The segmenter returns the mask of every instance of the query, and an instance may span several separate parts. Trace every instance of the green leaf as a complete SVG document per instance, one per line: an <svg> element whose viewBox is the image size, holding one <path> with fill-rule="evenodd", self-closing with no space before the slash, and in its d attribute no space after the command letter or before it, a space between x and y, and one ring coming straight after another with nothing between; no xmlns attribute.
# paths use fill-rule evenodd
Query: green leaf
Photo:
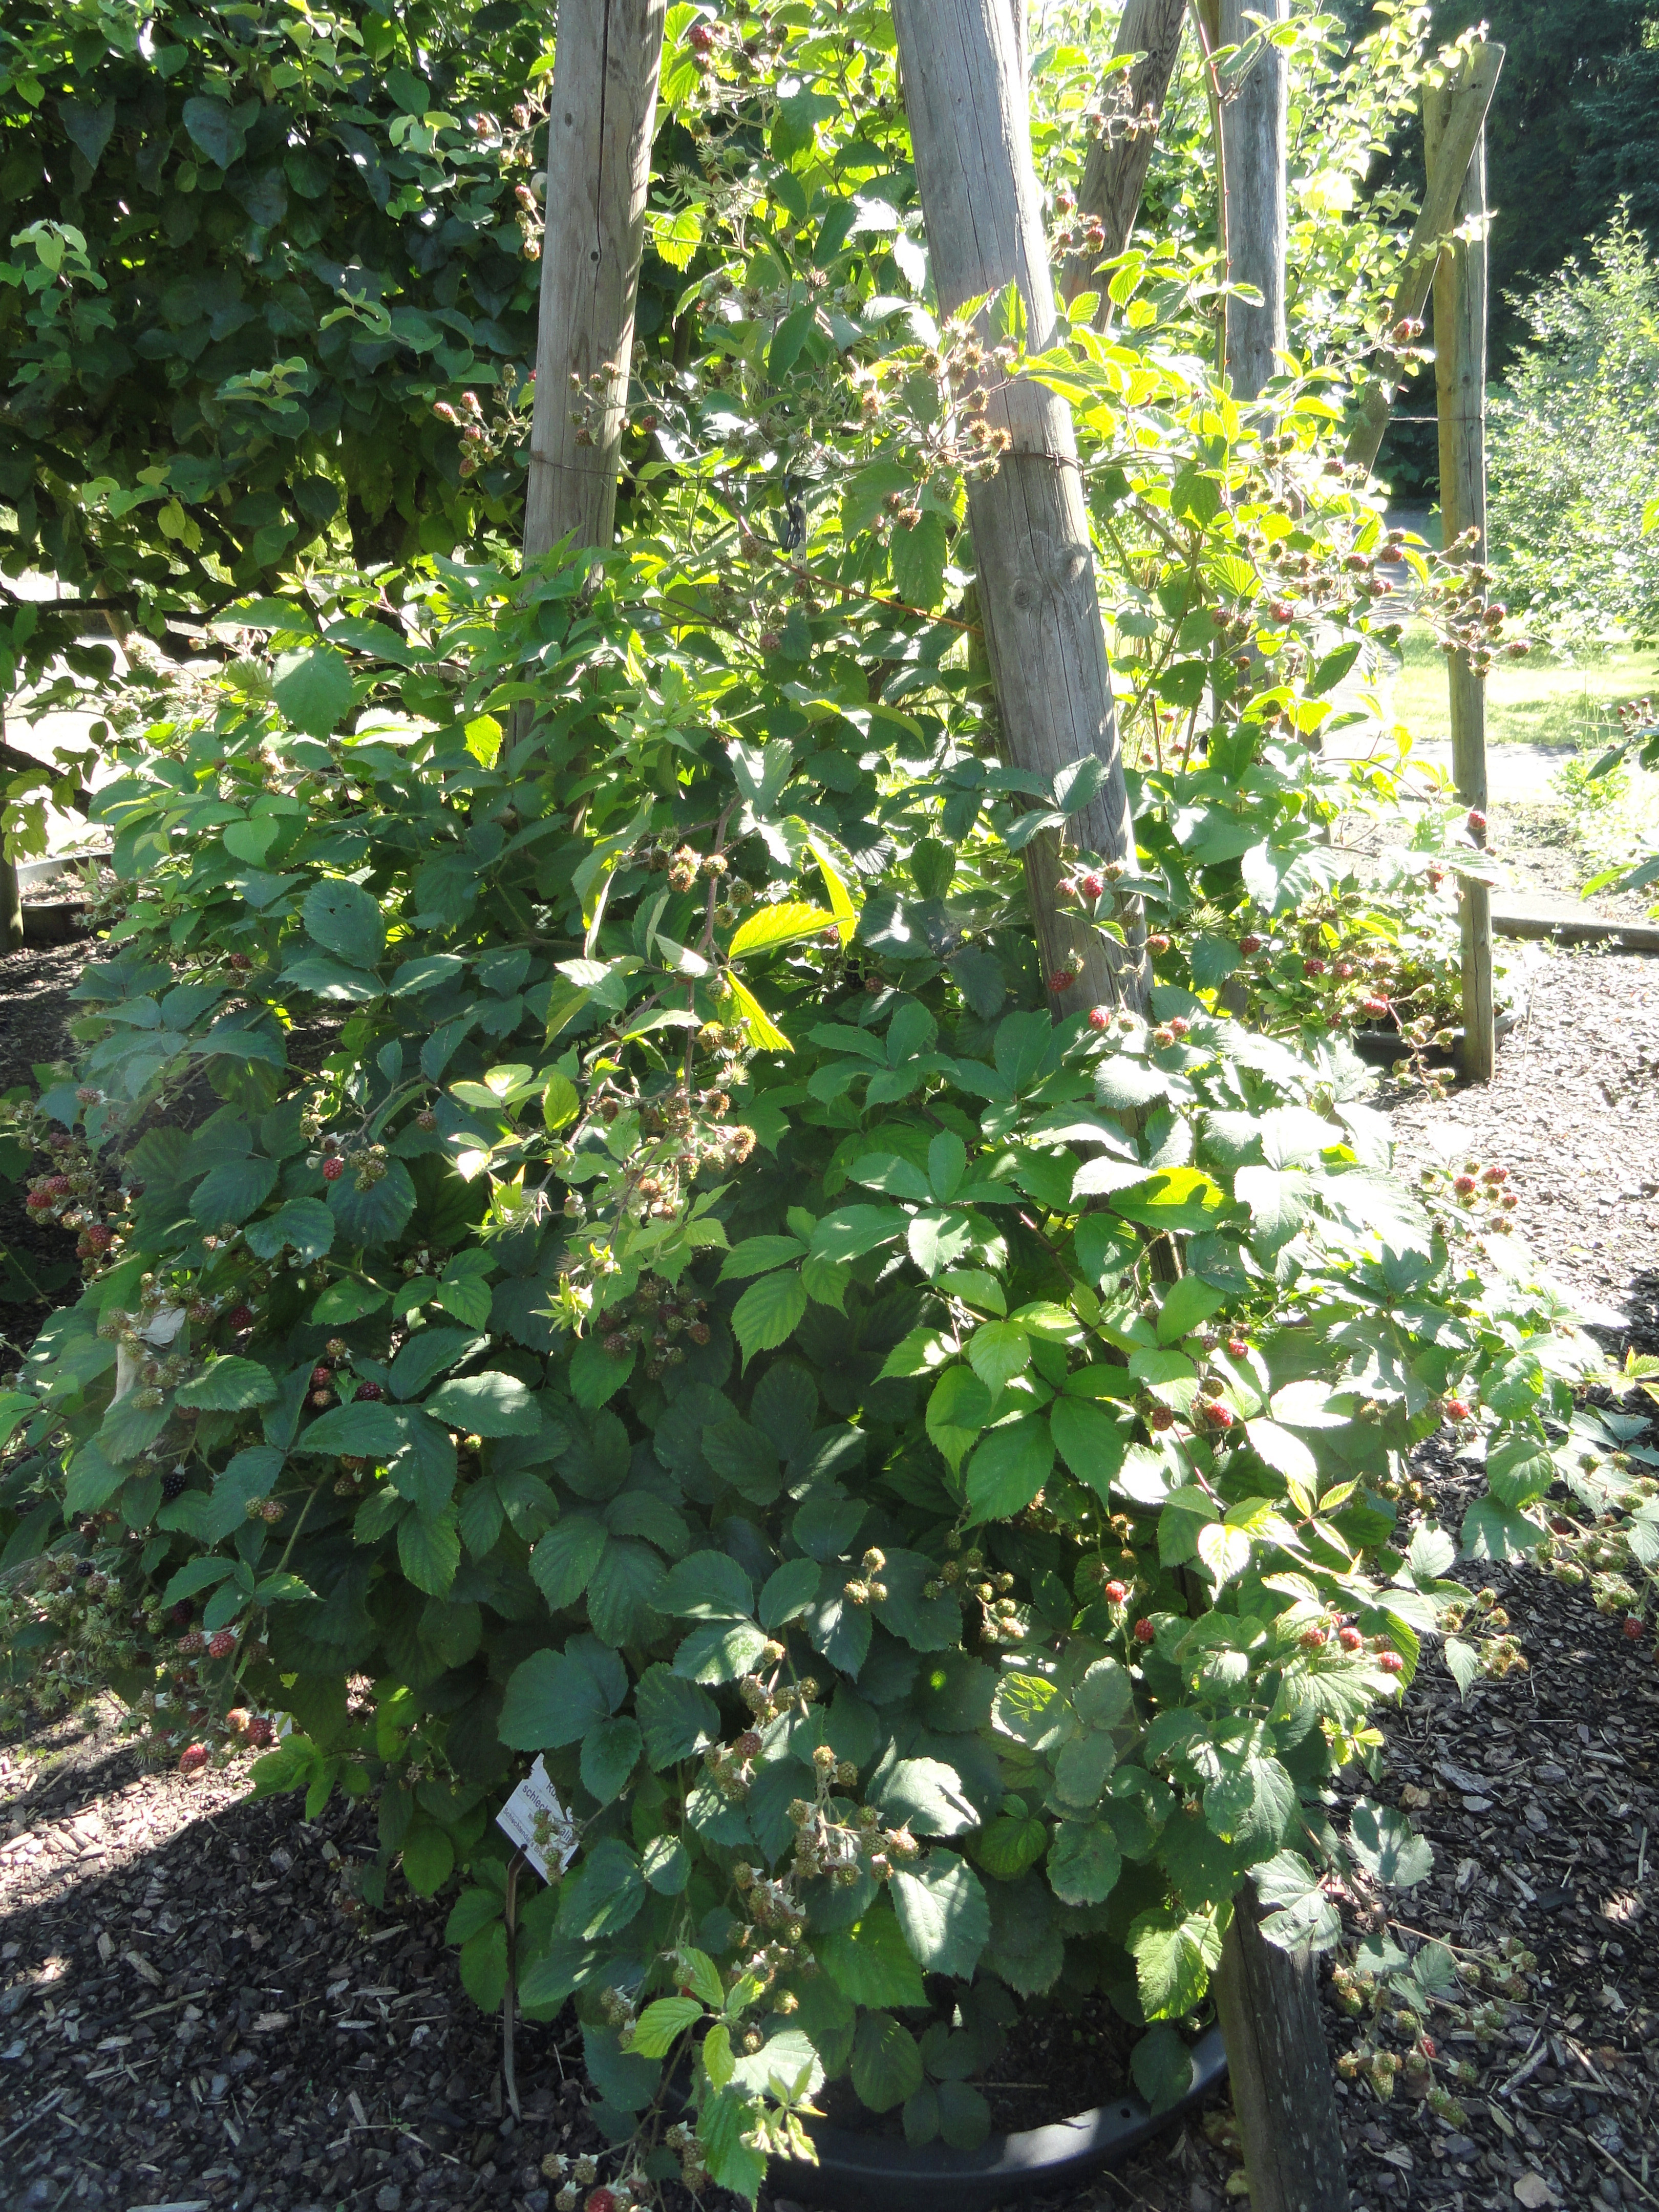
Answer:
<svg viewBox="0 0 1659 2212"><path fill-rule="evenodd" d="M1221 1936L1210 1915L1183 1915L1176 1909L1163 1908L1142 1914L1130 1923L1126 1943L1135 1961L1141 2005L1148 2021L1179 2016L1191 2010L1202 1998L1221 1954Z"/></svg>
<svg viewBox="0 0 1659 2212"><path fill-rule="evenodd" d="M965 1793L957 1771L942 1761L929 1758L914 1758L897 1761L882 1778L870 1797L885 1822L895 1826L908 1825L919 1835L948 1837L961 1834L979 1826L979 1814Z"/></svg>
<svg viewBox="0 0 1659 2212"><path fill-rule="evenodd" d="M832 911L799 901L762 906L740 925L728 945L728 956L735 959L790 942L833 927L836 918Z"/></svg>
<svg viewBox="0 0 1659 2212"><path fill-rule="evenodd" d="M458 1966L463 1986L474 2003L487 2014L500 2008L507 1981L507 1943L505 1925L499 1921L477 1931L461 1946Z"/></svg>
<svg viewBox="0 0 1659 2212"><path fill-rule="evenodd" d="M1030 1360L1030 1341L1024 1328L1014 1321L995 1321L981 1325L974 1333L967 1346L970 1367L994 1397L1012 1377L1026 1369Z"/></svg>
<svg viewBox="0 0 1659 2212"><path fill-rule="evenodd" d="M601 1806L611 1802L620 1793L639 1762L643 1745L641 1729L635 1720L625 1717L606 1721L584 1735L580 1759L582 1783Z"/></svg>
<svg viewBox="0 0 1659 2212"><path fill-rule="evenodd" d="M1064 1395L1053 1401L1047 1413L1052 1440L1073 1474L1103 1498L1109 1498L1112 1481L1123 1464L1130 1437L1116 1419L1098 1403Z"/></svg>
<svg viewBox="0 0 1659 2212"><path fill-rule="evenodd" d="M736 1680L754 1668L767 1641L766 1633L750 1621L721 1620L709 1622L692 1632L678 1646L672 1662L674 1673L690 1680L715 1685Z"/></svg>
<svg viewBox="0 0 1659 2212"><path fill-rule="evenodd" d="M192 1218L205 1228L216 1229L222 1222L241 1223L262 1204L276 1184L278 1170L276 1161L252 1156L220 1164L210 1170L198 1186L191 1199Z"/></svg>
<svg viewBox="0 0 1659 2212"><path fill-rule="evenodd" d="M1102 1904L1115 1886L1121 1870L1121 1856L1115 1833L1103 1822L1064 1820L1057 1826L1048 1856L1048 1873L1051 1887L1062 1902L1074 1906Z"/></svg>
<svg viewBox="0 0 1659 2212"><path fill-rule="evenodd" d="M1355 1804L1351 1820L1350 1841L1356 1857L1370 1874L1390 1887L1410 1888L1425 1880L1433 1870L1434 1855L1431 1844L1413 1828L1407 1817L1394 1808L1380 1808L1363 1798Z"/></svg>
<svg viewBox="0 0 1659 2212"><path fill-rule="evenodd" d="M892 1903L908 1948L925 1970L967 1979L974 1972L990 1933L990 1917L984 1888L976 1873L961 1859L936 1850L914 1868L896 1866L889 1883Z"/></svg>
<svg viewBox="0 0 1659 2212"><path fill-rule="evenodd" d="M407 1512L398 1526L398 1560L405 1578L419 1589L436 1597L447 1596L460 1561L460 1540L454 1510L447 1508L441 1515L430 1517L420 1512Z"/></svg>
<svg viewBox="0 0 1659 2212"><path fill-rule="evenodd" d="M1155 2117L1170 2110L1189 2093L1194 2077L1192 2052L1176 2029L1160 2022L1138 2040L1129 2060L1132 2078Z"/></svg>
<svg viewBox="0 0 1659 2212"><path fill-rule="evenodd" d="M949 550L945 517L928 508L909 529L896 528L892 534L890 555L895 594L910 607L929 611L939 605L944 595L944 574Z"/></svg>
<svg viewBox="0 0 1659 2212"><path fill-rule="evenodd" d="M891 1905L879 1899L848 1928L817 1936L813 1946L826 1973L844 1995L860 2006L906 2008L927 2002L921 1972L906 1943L901 1926Z"/></svg>
<svg viewBox="0 0 1659 2212"><path fill-rule="evenodd" d="M975 1844L975 1855L979 1863L997 1882L1011 1881L1042 1858L1048 1843L1048 1832L1043 1822L1034 1815L1004 1814L988 1823Z"/></svg>
<svg viewBox="0 0 1659 2212"><path fill-rule="evenodd" d="M402 1850L403 1872L410 1889L422 1897L434 1895L454 1868L454 1847L449 1836L434 1823L418 1814L405 1834Z"/></svg>
<svg viewBox="0 0 1659 2212"><path fill-rule="evenodd" d="M587 1634L573 1637L563 1650L542 1650L521 1662L507 1681L498 1729L502 1742L514 1749L545 1750L578 1742L607 1720L627 1695L627 1672L617 1653Z"/></svg>
<svg viewBox="0 0 1659 2212"><path fill-rule="evenodd" d="M627 2050L649 2058L665 2057L680 2036L706 2017L704 2006L697 1999L675 1996L653 2000L640 2015L627 2040Z"/></svg>
<svg viewBox="0 0 1659 2212"><path fill-rule="evenodd" d="M660 1556L647 1544L629 1539L611 1540L590 1579L587 1595L589 1616L597 1634L616 1647L641 1640L649 1633L655 1599L665 1573Z"/></svg>
<svg viewBox="0 0 1659 2212"><path fill-rule="evenodd" d="M987 1432L967 1468L967 1496L972 1522L1011 1519L1030 1504L1048 1478L1053 1466L1054 1449L1047 1419L1041 1414L1027 1413Z"/></svg>
<svg viewBox="0 0 1659 2212"><path fill-rule="evenodd" d="M271 691L276 706L295 728L314 738L331 736L354 704L354 690L349 665L342 653L320 645L305 652L278 656ZM185 106L205 106L210 103L191 102Z"/></svg>
<svg viewBox="0 0 1659 2212"><path fill-rule="evenodd" d="M459 1429L489 1437L537 1435L541 1429L541 1417L532 1394L518 1377L493 1370L471 1376L453 1378L442 1384L424 1403L428 1413Z"/></svg>
<svg viewBox="0 0 1659 2212"><path fill-rule="evenodd" d="M405 1440L397 1411L384 1401L356 1400L325 1411L301 1431L293 1448L297 1451L379 1459L390 1457L402 1449Z"/></svg>
<svg viewBox="0 0 1659 2212"><path fill-rule="evenodd" d="M361 1191L350 1173L328 1186L327 1205L348 1242L365 1246L388 1243L398 1235L415 1210L416 1194L413 1182L402 1159L392 1159L380 1180Z"/></svg>
<svg viewBox="0 0 1659 2212"><path fill-rule="evenodd" d="M954 1472L980 1437L994 1407L993 1394L983 1381L969 1368L952 1365L941 1375L930 1396L925 1417L927 1435Z"/></svg>
<svg viewBox="0 0 1659 2212"><path fill-rule="evenodd" d="M805 1608L817 1595L823 1571L821 1566L813 1559L805 1558L785 1562L770 1575L760 1594L758 1610L760 1623L771 1634Z"/></svg>
<svg viewBox="0 0 1659 2212"><path fill-rule="evenodd" d="M311 1320L320 1325L345 1326L390 1304L390 1293L376 1286L346 1278L328 1286L313 1306Z"/></svg>
<svg viewBox="0 0 1659 2212"><path fill-rule="evenodd" d="M732 1316L732 1328L746 1364L755 1352L781 1346L791 1335L806 1312L807 1295L799 1271L791 1268L762 1276L740 1297Z"/></svg>
<svg viewBox="0 0 1659 2212"><path fill-rule="evenodd" d="M451 1910L444 1931L445 1943L453 1947L465 1942L484 1928L501 1920L504 1909L503 1899L495 1889L476 1887L463 1890Z"/></svg>
<svg viewBox="0 0 1659 2212"><path fill-rule="evenodd" d="M851 2065L853 2085L861 2102L870 2110L883 2113L906 2101L921 2085L924 2077L921 2052L912 2033L884 2011L870 2011L860 2016L855 2033Z"/></svg>
<svg viewBox="0 0 1659 2212"><path fill-rule="evenodd" d="M335 1218L322 1200L303 1196L289 1200L272 1214L248 1224L244 1234L249 1248L259 1258L271 1260L282 1253L285 1246L292 1248L297 1259L305 1263L325 1255L331 1248L336 1225Z"/></svg>
<svg viewBox="0 0 1659 2212"><path fill-rule="evenodd" d="M743 1567L727 1553L707 1550L692 1553L669 1571L654 1600L658 1610L672 1614L713 1620L747 1620L754 1612L754 1588Z"/></svg>
<svg viewBox="0 0 1659 2212"><path fill-rule="evenodd" d="M580 1597L611 1540L605 1524L591 1514L574 1513L564 1516L537 1542L529 1559L530 1575L554 1613L574 1606Z"/></svg>
<svg viewBox="0 0 1659 2212"><path fill-rule="evenodd" d="M642 1733L645 1753L653 1769L657 1771L700 1753L709 1743L720 1741L721 1719L714 1702L697 1686L659 1662L647 1668L637 1684L634 1708Z"/></svg>
<svg viewBox="0 0 1659 2212"><path fill-rule="evenodd" d="M269 1403L277 1396L277 1384L267 1369L256 1362L234 1355L214 1358L201 1374L181 1386L175 1395L177 1405L202 1410L239 1411Z"/></svg>
<svg viewBox="0 0 1659 2212"><path fill-rule="evenodd" d="M467 1329L430 1326L416 1330L399 1349L390 1367L386 1381L394 1398L403 1402L416 1398L436 1376L484 1346L487 1340Z"/></svg>
<svg viewBox="0 0 1659 2212"><path fill-rule="evenodd" d="M1168 1292L1158 1317L1157 1334L1159 1344L1173 1344L1205 1322L1225 1303L1225 1294L1201 1276L1192 1273L1174 1285Z"/></svg>
<svg viewBox="0 0 1659 2212"><path fill-rule="evenodd" d="M755 2113L748 2097L727 2087L705 2100L697 2116L696 2136L708 2173L717 2186L727 2190L752 2205L766 2173L766 2155L744 2140L753 2130Z"/></svg>

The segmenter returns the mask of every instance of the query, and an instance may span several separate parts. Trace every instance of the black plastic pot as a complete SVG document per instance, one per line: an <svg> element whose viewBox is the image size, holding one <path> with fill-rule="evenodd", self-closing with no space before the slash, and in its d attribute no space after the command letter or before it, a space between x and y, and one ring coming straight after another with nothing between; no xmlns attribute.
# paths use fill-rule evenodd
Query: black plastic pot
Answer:
<svg viewBox="0 0 1659 2212"><path fill-rule="evenodd" d="M818 2124L811 2130L820 2162L815 2166L788 2160L773 2169L775 2197L844 2212L981 2212L1012 2198L1033 2198L1077 2185L1101 2169L1118 2164L1212 2094L1227 2074L1224 2048L1219 2027L1210 2030L1193 2048L1194 2085L1180 2103L1155 2118L1141 2099L1130 2094L1106 2106L1038 2129L989 2137L977 2151L961 2151L937 2142L921 2147Z"/></svg>
<svg viewBox="0 0 1659 2212"><path fill-rule="evenodd" d="M1359 1028L1352 1033L1351 1041L1358 1057L1373 1066L1390 1066L1409 1056L1411 1046L1397 1030L1383 1028ZM1462 1065L1465 1032L1460 1028L1452 1030L1452 1046L1443 1050L1430 1048L1424 1055L1431 1065ZM1502 1040L1516 1027L1518 1017L1512 1009L1498 1014L1494 1025L1496 1039Z"/></svg>

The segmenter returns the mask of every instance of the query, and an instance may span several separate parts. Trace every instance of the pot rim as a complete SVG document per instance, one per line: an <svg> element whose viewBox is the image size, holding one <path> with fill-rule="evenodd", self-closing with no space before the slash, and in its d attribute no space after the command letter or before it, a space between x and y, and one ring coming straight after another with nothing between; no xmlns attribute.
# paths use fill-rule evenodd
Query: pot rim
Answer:
<svg viewBox="0 0 1659 2212"><path fill-rule="evenodd" d="M1182 2099L1156 2117L1141 2098L1131 2092L1093 2109L1035 2129L990 2136L976 2151L964 2151L936 2142L921 2146L822 2124L810 2130L819 2156L817 2166L785 2160L775 2168L777 2193L808 2203L825 2203L857 2191L859 2212L910 2212L935 2205L943 2212L978 2212L1017 2192L1039 2193L1118 2162L1204 2101L1224 2079L1228 2067L1221 2030L1214 2026L1193 2045L1193 2082Z"/></svg>

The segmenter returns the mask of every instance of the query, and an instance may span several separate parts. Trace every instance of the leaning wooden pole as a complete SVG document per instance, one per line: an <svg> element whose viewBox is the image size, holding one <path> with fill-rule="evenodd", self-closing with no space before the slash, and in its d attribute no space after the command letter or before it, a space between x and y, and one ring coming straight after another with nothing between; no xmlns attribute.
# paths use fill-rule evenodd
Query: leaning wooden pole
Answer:
<svg viewBox="0 0 1659 2212"><path fill-rule="evenodd" d="M1222 127L1227 206L1226 234L1229 281L1259 294L1256 302L1230 295L1226 303L1226 367L1237 397L1254 399L1279 368L1275 356L1286 348L1288 71L1286 53L1267 36L1267 28L1288 20L1290 0L1220 0L1218 27L1221 46L1238 49L1221 67Z"/></svg>
<svg viewBox="0 0 1659 2212"><path fill-rule="evenodd" d="M1094 140L1078 191L1078 214L1085 222L1097 220L1103 234L1101 242L1070 257L1061 276L1062 294L1067 303L1088 289L1100 290L1094 326L1104 329L1111 305L1095 273L1102 263L1122 255L1129 242L1155 146L1164 101L1178 55L1189 0L1127 0L1114 52L1115 58L1138 56L1127 75L1127 118L1121 128ZM1121 73L1113 82L1126 82Z"/></svg>
<svg viewBox="0 0 1659 2212"><path fill-rule="evenodd" d="M1458 202L1458 233L1442 252L1434 278L1433 294L1443 543L1465 561L1485 561L1486 548L1486 376L1487 342L1487 216L1484 128L1463 174ZM1461 882L1465 1073L1474 1082L1490 1082L1496 1068L1491 890L1466 878ZM1459 800L1471 811L1477 842L1484 843L1487 792L1485 687L1468 652L1458 650L1449 661L1453 769ZM1445 161L1456 154L1448 144L1449 94L1431 87L1425 97L1425 153L1431 179L1442 180Z"/></svg>
<svg viewBox="0 0 1659 2212"><path fill-rule="evenodd" d="M546 196L533 409L523 544L527 562L567 538L578 546L607 546L612 538L666 0L561 0L550 112Z"/></svg>
<svg viewBox="0 0 1659 2212"><path fill-rule="evenodd" d="M1099 789L1069 820L1066 843L1127 868L1133 865L1134 842L1104 644L1087 508L1082 494L1071 411L1059 397L1033 382L989 380L986 421L1008 441L994 473L970 485L969 509L982 621L1006 760L1051 782L1057 772L1093 754L1102 765ZM1006 0L895 0L894 18L934 285L946 316L967 300L1018 288L1032 351L1053 343L1058 325L1030 142L1025 94ZM1063 857L1054 833L1040 833L1024 849L1032 919L1047 981L1075 978L1049 998L1057 1014L1118 999L1138 1008L1146 1004L1146 982L1139 904L1125 901L1120 914L1128 946L1111 949L1057 899Z"/></svg>
<svg viewBox="0 0 1659 2212"><path fill-rule="evenodd" d="M1423 204L1397 280L1389 317L1391 330L1415 322L1422 314L1444 246L1455 222L1463 181L1482 132L1504 58L1505 48L1490 42L1473 44L1443 94L1439 159L1427 181ZM1351 465L1373 469L1398 388L1398 379L1385 374L1366 385L1361 395L1345 455Z"/></svg>

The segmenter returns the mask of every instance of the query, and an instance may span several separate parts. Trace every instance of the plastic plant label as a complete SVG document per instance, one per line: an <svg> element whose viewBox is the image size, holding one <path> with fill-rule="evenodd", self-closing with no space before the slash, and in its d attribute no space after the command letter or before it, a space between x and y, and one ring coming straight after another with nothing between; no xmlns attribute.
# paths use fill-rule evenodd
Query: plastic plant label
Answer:
<svg viewBox="0 0 1659 2212"><path fill-rule="evenodd" d="M563 1807L547 1775L543 1757L538 1756L528 1776L522 1781L497 1815L497 1825L520 1848L544 1881L551 1881L562 1875L578 1848L579 1836L570 1814Z"/></svg>

